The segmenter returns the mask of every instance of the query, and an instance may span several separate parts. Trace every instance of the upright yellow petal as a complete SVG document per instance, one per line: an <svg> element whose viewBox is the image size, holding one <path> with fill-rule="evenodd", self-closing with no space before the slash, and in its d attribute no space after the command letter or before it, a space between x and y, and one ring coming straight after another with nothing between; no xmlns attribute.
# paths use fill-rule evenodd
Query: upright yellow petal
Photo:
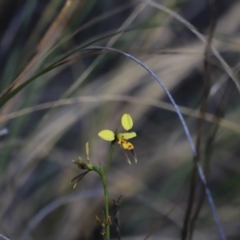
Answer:
<svg viewBox="0 0 240 240"><path fill-rule="evenodd" d="M103 130L99 132L98 135L98 136L104 140L109 141L113 141L115 138L114 132L113 132L109 130Z"/></svg>
<svg viewBox="0 0 240 240"><path fill-rule="evenodd" d="M133 138L137 136L135 132L129 132L125 133L119 133L117 134L117 138L120 139L122 138L126 140Z"/></svg>
<svg viewBox="0 0 240 240"><path fill-rule="evenodd" d="M124 114L121 119L121 121L123 128L127 131L133 127L133 121L130 115L131 114Z"/></svg>

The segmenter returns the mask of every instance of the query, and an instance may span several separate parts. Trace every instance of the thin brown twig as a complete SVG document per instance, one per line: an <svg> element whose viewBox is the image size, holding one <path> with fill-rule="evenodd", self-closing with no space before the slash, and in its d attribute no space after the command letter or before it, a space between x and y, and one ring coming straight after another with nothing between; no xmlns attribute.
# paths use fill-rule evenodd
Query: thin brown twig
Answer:
<svg viewBox="0 0 240 240"><path fill-rule="evenodd" d="M195 188L197 181L197 167L194 160L192 171L191 169L191 173L190 188L189 190L188 201L187 209L186 209L184 218L183 225L181 233L181 239L184 240L187 238L189 229L188 224L189 226L189 219L190 221L193 206L195 194Z"/></svg>
<svg viewBox="0 0 240 240"><path fill-rule="evenodd" d="M114 218L114 223L118 237L118 240L121 240L121 236L120 223L119 217L120 207L120 201L122 197L122 194L116 201L114 198L113 202L114 206L113 204Z"/></svg>
<svg viewBox="0 0 240 240"><path fill-rule="evenodd" d="M211 74L209 60L211 53L211 47L215 25L214 16L212 6L210 2L208 2L209 3L210 17L210 21L209 34L207 38L207 42L204 53L204 87L202 103L200 109L200 113L201 117L198 122L198 131L196 143L196 148L197 152L196 161L200 161L201 157L201 146L203 141L204 133L204 127L205 123L203 120L206 113L208 102L209 95L210 91L211 81ZM195 164L194 163L193 172L193 176L190 189L188 207L186 212L183 230L184 235L182 236L182 240L189 239L189 232L193 233L194 222L191 221L191 216L193 208L194 199L196 192L196 188L198 183L197 178L197 168ZM196 209L195 213L193 214L196 219L200 211L201 210ZM201 199L198 205L202 206L201 203L200 205ZM191 235L190 238L191 240Z"/></svg>
<svg viewBox="0 0 240 240"><path fill-rule="evenodd" d="M228 95L230 85L228 85L226 90L223 95L218 107L217 108L213 117L214 123L213 121L213 126L206 142L204 156L205 154L204 165L204 169L207 181L208 181L210 174L210 162L212 154L213 146L217 133L219 129L219 124L224 114L224 110L228 100L229 94ZM188 240L192 240L194 230L194 226L197 220L203 204L205 199L205 194L203 186L201 186L200 193L199 201L197 205L191 221L190 222L189 231L189 235Z"/></svg>
<svg viewBox="0 0 240 240"><path fill-rule="evenodd" d="M194 226L194 224L190 224L191 220L192 210L193 210L194 200L196 192L196 187L198 183L196 162L200 161L201 157L201 146L203 141L204 129L205 121L203 120L205 116L207 108L209 95L210 91L211 81L211 77L209 60L211 53L211 47L213 36L214 29L215 25L214 16L210 2L209 4L209 8L211 17L210 19L209 36L208 34L207 42L204 53L204 86L202 103L200 109L200 113L201 117L198 122L198 131L196 143L196 147L197 155L195 159L194 164L192 171L192 179L191 179L189 195L188 203L184 220L184 223L182 231L182 240L187 240L189 231L193 233L193 229L190 228Z"/></svg>

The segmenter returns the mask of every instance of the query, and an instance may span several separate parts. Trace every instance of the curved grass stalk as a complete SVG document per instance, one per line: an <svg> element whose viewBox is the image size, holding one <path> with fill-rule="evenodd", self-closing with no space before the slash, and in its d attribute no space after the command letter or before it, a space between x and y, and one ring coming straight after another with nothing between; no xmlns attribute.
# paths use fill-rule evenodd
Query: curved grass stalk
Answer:
<svg viewBox="0 0 240 240"><path fill-rule="evenodd" d="M93 102L105 102L109 101L120 102L125 102L142 105L148 105L173 112L175 112L175 110L170 103L152 99L144 99L141 97L135 97L124 95L91 95L87 96L77 97L62 99L37 105L30 107L24 108L20 110L7 114L0 116L0 123L9 120L39 111L47 109L52 108L69 105L78 103ZM219 126L223 127L236 133L240 134L240 125L234 122L228 120L222 117L218 122ZM195 110L190 108L178 105L179 108L182 114L185 115L196 118L201 118L199 110ZM209 113L205 113L204 120L211 123L215 123L214 120L214 115ZM1 137L1 130L0 135Z"/></svg>
<svg viewBox="0 0 240 240"><path fill-rule="evenodd" d="M11 240L5 236L1 234L0 233L0 238L4 240Z"/></svg>
<svg viewBox="0 0 240 240"><path fill-rule="evenodd" d="M151 0L141 0L141 2L143 2L149 5L165 12L170 15L177 20L183 24L193 33L206 45L208 44L207 41L203 35L190 23L178 14L170 9L162 5ZM238 78L226 62L219 53L215 47L211 44L211 49L216 58L218 59L222 66L226 71L229 76L233 81L236 87L240 94L240 86Z"/></svg>
<svg viewBox="0 0 240 240"><path fill-rule="evenodd" d="M74 49L61 56L56 60L41 70L33 76L29 78L14 89L11 84L8 88L8 89L1 93L0 94L0 108L8 101L23 89L29 84L43 75L52 70L60 66L69 62L69 57L75 54L89 46L110 37L115 36L124 32L135 30L135 27L134 29L122 30L115 32L113 32L102 35L99 37L89 41ZM84 75L88 76L88 72ZM92 66L92 70L94 67L96 66ZM89 67L89 71L91 70ZM65 92L64 97L66 93Z"/></svg>
<svg viewBox="0 0 240 240"><path fill-rule="evenodd" d="M129 58L138 64L146 70L160 85L165 92L172 104L178 116L183 128L191 149L194 159L194 164L197 164L196 165L200 179L204 187L207 198L213 215L214 220L217 226L219 234L222 240L226 240L225 234L222 226L220 222L216 208L209 187L208 189L206 178L203 170L201 165L198 160L197 162L196 160L197 154L195 146L186 123L181 113L179 108L168 89L160 79L151 69L138 59L131 55L127 53L117 49L107 47L93 46L94 47L89 47L82 50L85 51L89 51L102 50L119 53Z"/></svg>

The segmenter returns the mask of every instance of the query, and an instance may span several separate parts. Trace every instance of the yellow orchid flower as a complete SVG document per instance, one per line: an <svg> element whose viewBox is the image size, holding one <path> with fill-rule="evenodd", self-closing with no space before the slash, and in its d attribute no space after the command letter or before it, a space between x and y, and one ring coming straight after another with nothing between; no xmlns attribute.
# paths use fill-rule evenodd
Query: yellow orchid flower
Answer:
<svg viewBox="0 0 240 240"><path fill-rule="evenodd" d="M130 115L125 113L122 117L121 120L122 125L124 129L127 132L121 133L114 132L110 130L103 130L98 133L98 136L104 140L109 141L110 141L113 143L117 142L119 144L123 151L126 157L128 163L131 164L131 162L125 150L130 150L134 158L135 162L137 162L136 154L135 153L133 149L135 149L134 148L133 144L128 141L128 140L137 136L135 132L128 132L133 126L133 121Z"/></svg>

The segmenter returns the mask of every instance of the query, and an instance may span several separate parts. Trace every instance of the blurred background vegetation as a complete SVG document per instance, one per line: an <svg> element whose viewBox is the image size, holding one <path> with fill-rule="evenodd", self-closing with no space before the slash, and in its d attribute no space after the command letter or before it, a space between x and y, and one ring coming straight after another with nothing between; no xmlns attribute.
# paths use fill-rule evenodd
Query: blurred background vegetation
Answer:
<svg viewBox="0 0 240 240"><path fill-rule="evenodd" d="M134 120L134 129L138 136L133 142L138 159L138 164L128 165L120 148L115 148L113 165L109 174L109 186L111 203L122 194L120 214L122 239L146 239L149 233L149 239L219 239L218 231L208 204L203 194L201 185L193 167L193 157L181 125L175 111L158 83L142 68L134 62L117 53L80 51L86 47L95 45L113 47L129 53L138 58L153 70L167 86L182 111L196 145L198 154L197 158L204 167L219 216L228 239L240 239L239 201L240 197L239 186L239 136L240 132L239 117L239 80L240 2L236 0L171 0L141 1L99 0L38 0L0 0L0 102L1 108L0 121L2 129L7 128L9 133L0 139L0 233L11 239L25 240L30 239L73 239L101 239L99 226L95 225L95 215L102 216L103 198L101 183L97 175L89 173L73 191L69 183L80 172L70 161L85 156L84 144L89 140L91 162L106 164L110 144L101 140L96 134L103 129L121 129L120 118L123 113L130 113ZM27 82L32 77L32 81L15 95L14 89ZM190 235L184 237L183 230L190 226ZM113 227L111 239L118 239ZM187 216L187 208L191 214Z"/></svg>

